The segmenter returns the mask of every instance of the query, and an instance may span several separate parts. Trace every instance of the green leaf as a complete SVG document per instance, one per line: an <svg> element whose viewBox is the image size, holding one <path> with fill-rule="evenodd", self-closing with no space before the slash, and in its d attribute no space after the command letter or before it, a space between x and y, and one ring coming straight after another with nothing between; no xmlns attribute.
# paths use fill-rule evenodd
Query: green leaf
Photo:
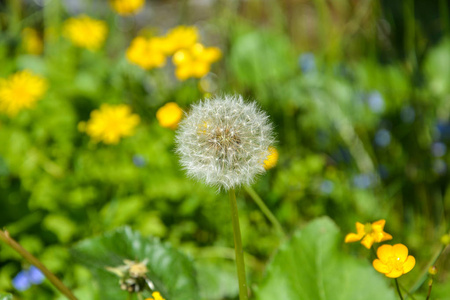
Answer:
<svg viewBox="0 0 450 300"><path fill-rule="evenodd" d="M0 300L11 300L13 299L11 294L1 293L0 294Z"/></svg>
<svg viewBox="0 0 450 300"><path fill-rule="evenodd" d="M336 225L329 218L323 217L312 222L302 230L296 232L291 240L282 245L267 269L265 277L256 292L256 299L261 300L277 299L290 300L308 300L312 299L319 300L365 300L369 299L396 300L393 290L387 287L388 280L382 275L377 273L368 262L361 261L340 252L339 246L343 240Z"/></svg>
<svg viewBox="0 0 450 300"><path fill-rule="evenodd" d="M236 265L232 262L226 262L218 260L211 261L196 261L196 269L198 273L198 279L200 287L200 293L201 299L214 300L231 299L237 296L239 292L239 288L236 276Z"/></svg>
<svg viewBox="0 0 450 300"><path fill-rule="evenodd" d="M79 243L72 249L72 254L76 260L88 268L99 282L100 292L99 290L100 299L116 300L121 300L126 299L127 292L121 290L119 286L119 280L118 276L106 270L106 267L116 267L124 264L124 259L139 261L148 260L147 266L148 270L147 276L155 285L155 289L161 292L162 296L166 299L189 300L198 300L199 297L195 271L191 260L181 253L169 245L161 243L158 239L151 237L149 238L143 237L137 232L132 230L128 227L123 227L98 237L86 240Z"/></svg>

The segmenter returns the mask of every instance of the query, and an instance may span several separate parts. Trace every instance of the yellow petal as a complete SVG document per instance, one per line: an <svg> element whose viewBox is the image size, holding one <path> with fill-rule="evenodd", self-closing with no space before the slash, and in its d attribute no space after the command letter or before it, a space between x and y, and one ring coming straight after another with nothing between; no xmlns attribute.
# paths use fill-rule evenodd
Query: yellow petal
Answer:
<svg viewBox="0 0 450 300"><path fill-rule="evenodd" d="M219 48L213 47L209 47L211 48L206 48L203 53L202 60L211 63L217 61L221 56L221 52Z"/></svg>
<svg viewBox="0 0 450 300"><path fill-rule="evenodd" d="M377 250L377 255L380 260L384 263L386 263L393 255L393 250L391 245L388 245L387 244L380 246Z"/></svg>
<svg viewBox="0 0 450 300"><path fill-rule="evenodd" d="M373 262L373 266L375 269L377 271L384 274L387 273L389 273L391 270L391 268L390 268L379 260L380 259L375 259Z"/></svg>
<svg viewBox="0 0 450 300"><path fill-rule="evenodd" d="M361 236L361 238L364 236L365 232L365 225L359 222L356 222L356 224L357 234Z"/></svg>
<svg viewBox="0 0 450 300"><path fill-rule="evenodd" d="M383 231L385 224L386 221L383 219L372 223L372 226L373 230Z"/></svg>
<svg viewBox="0 0 450 300"><path fill-rule="evenodd" d="M354 233L350 233L346 235L345 239L345 243L355 242L359 241L362 237L361 236Z"/></svg>
<svg viewBox="0 0 450 300"><path fill-rule="evenodd" d="M370 249L372 246L374 242L374 237L373 239L372 235L366 235L362 241L361 240L361 244L365 246L368 249Z"/></svg>
<svg viewBox="0 0 450 300"><path fill-rule="evenodd" d="M399 258L400 261L403 262L405 261L408 255L408 249L405 245L401 244L397 244L393 245L393 252L395 257Z"/></svg>
<svg viewBox="0 0 450 300"><path fill-rule="evenodd" d="M393 238L392 235L389 234L385 232L382 234L382 237L379 242L388 241L386 240L391 240Z"/></svg>
<svg viewBox="0 0 450 300"><path fill-rule="evenodd" d="M387 277L392 278L397 278L404 274L403 273L402 271L394 268L391 272L385 274Z"/></svg>
<svg viewBox="0 0 450 300"><path fill-rule="evenodd" d="M415 259L414 257L410 255L410 257L409 255L404 263L403 268L403 272L404 274L407 273L412 270L415 265Z"/></svg>

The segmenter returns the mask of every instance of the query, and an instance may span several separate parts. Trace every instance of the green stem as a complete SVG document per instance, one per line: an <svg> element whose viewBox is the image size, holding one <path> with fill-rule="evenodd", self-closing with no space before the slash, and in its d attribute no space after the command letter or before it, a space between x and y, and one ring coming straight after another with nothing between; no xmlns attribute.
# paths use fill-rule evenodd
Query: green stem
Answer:
<svg viewBox="0 0 450 300"><path fill-rule="evenodd" d="M395 278L396 288L399 296L401 300L403 300L403 297L401 293L399 285L398 280L399 279Z"/></svg>
<svg viewBox="0 0 450 300"><path fill-rule="evenodd" d="M277 219L256 192L252 187L248 186L244 186L245 189L250 196L258 206L263 213L272 224L275 228L280 236L281 237L285 239L286 235L281 225Z"/></svg>
<svg viewBox="0 0 450 300"><path fill-rule="evenodd" d="M446 246L442 246L435 254L428 263L423 270L419 278L410 289L408 294L414 294L422 285L428 277L428 271L431 266L435 265L435 263L444 250Z"/></svg>
<svg viewBox="0 0 450 300"><path fill-rule="evenodd" d="M51 283L63 294L70 300L78 300L67 287L50 271L35 257L21 246L20 244L10 237L8 232L0 230L0 240L7 244L20 255L31 264L35 266L42 271L42 272Z"/></svg>
<svg viewBox="0 0 450 300"><path fill-rule="evenodd" d="M426 300L429 300L431 295L432 287L432 285L433 281L431 280L429 284L428 292L427 295Z"/></svg>
<svg viewBox="0 0 450 300"><path fill-rule="evenodd" d="M235 193L235 189L228 190L230 202L232 219L233 230L234 234L235 250L237 271L238 275L239 289L239 300L248 300L247 288L244 259L243 252L240 229L238 211Z"/></svg>

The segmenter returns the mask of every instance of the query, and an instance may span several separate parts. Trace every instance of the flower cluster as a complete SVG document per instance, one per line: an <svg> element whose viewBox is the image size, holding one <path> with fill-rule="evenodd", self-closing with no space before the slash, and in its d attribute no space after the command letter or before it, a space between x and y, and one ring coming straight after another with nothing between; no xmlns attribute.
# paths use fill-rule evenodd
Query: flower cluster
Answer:
<svg viewBox="0 0 450 300"><path fill-rule="evenodd" d="M207 184L217 186L226 190L234 188L244 184L250 184L256 175L264 172L264 162L270 154L269 147L274 141L272 126L266 114L258 108L256 104L244 102L241 96L224 96L205 100L191 107L191 111L184 120L180 122L180 127L176 135L177 151L182 165L190 176L205 181Z"/></svg>
<svg viewBox="0 0 450 300"><path fill-rule="evenodd" d="M106 38L108 30L107 25L104 21L93 19L85 15L81 15L75 18L70 18L64 22L63 31L65 36L74 44L79 47L88 49L92 51L98 50L103 44Z"/></svg>
<svg viewBox="0 0 450 300"><path fill-rule="evenodd" d="M102 142L106 144L117 144L122 137L133 135L135 127L139 124L140 120L139 116L131 113L131 108L124 104L116 105L102 104L99 110L95 110L91 112L91 118L86 122L80 122L79 127L80 131L84 131L96 142Z"/></svg>
<svg viewBox="0 0 450 300"><path fill-rule="evenodd" d="M166 64L167 56L173 55L172 60L176 68L175 75L179 80L185 80L192 77L196 78L200 78L209 73L211 64L217 61L221 56L221 51L215 47L206 47L198 42L198 30L194 27L178 26L170 31L164 36L157 36L148 38L140 36L133 39L126 53L127 59L132 63L137 65L146 70L154 68L162 67Z"/></svg>
<svg viewBox="0 0 450 300"><path fill-rule="evenodd" d="M123 15L130 15L136 13L141 10L144 6L145 2L145 0L109 0L109 2L113 10L117 12L118 14Z"/></svg>
<svg viewBox="0 0 450 300"><path fill-rule="evenodd" d="M169 102L159 109L158 110L156 114L156 117L159 123L162 127L173 129L173 130L176 129L183 115L183 111L182 110L178 105L178 104L173 102Z"/></svg>
<svg viewBox="0 0 450 300"><path fill-rule="evenodd" d="M26 70L15 73L6 79L0 79L0 111L10 116L15 116L20 111L24 109L28 109L33 107L37 101L41 99L47 89L47 83L45 79Z"/></svg>
<svg viewBox="0 0 450 300"><path fill-rule="evenodd" d="M29 269L20 271L13 279L12 282L13 286L19 291L24 291L30 288L33 284L37 285L43 282L45 278L45 277L39 269L32 265Z"/></svg>
<svg viewBox="0 0 450 300"><path fill-rule="evenodd" d="M415 258L408 254L408 248L402 244L389 245L385 244L378 248L376 253L378 258L373 261L373 267L379 272L391 278L396 278L411 271L415 265ZM384 231L385 220L380 220L373 223L361 224L363 223L356 222L357 233L350 233L346 235L345 240L346 243L354 242L362 240L361 243L368 249L370 249L374 243L378 243L392 239L392 236Z"/></svg>

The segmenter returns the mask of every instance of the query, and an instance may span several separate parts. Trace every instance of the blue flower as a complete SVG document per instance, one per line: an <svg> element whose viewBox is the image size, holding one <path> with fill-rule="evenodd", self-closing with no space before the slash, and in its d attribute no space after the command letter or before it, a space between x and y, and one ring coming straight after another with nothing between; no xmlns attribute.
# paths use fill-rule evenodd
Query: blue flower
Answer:
<svg viewBox="0 0 450 300"><path fill-rule="evenodd" d="M375 140L374 138L376 145L378 145L380 147L385 147L389 145L391 141L391 135L389 131L385 129L381 129L377 131L375 135Z"/></svg>
<svg viewBox="0 0 450 300"><path fill-rule="evenodd" d="M383 98L379 91L374 91L368 94L367 100L369 107L372 111L376 113L380 113L384 111L385 105L385 103Z"/></svg>
<svg viewBox="0 0 450 300"><path fill-rule="evenodd" d="M30 283L27 273L27 271L23 270L22 270L13 278L12 283L14 287L15 288L19 291L23 291L27 290L31 285L31 281Z"/></svg>
<svg viewBox="0 0 450 300"><path fill-rule="evenodd" d="M32 284L36 285L41 283L44 281L45 277L39 269L34 266L31 266L30 269L21 271L13 278L12 283L15 288L19 291L24 291L30 288Z"/></svg>
<svg viewBox="0 0 450 300"><path fill-rule="evenodd" d="M45 277L43 273L36 267L32 265L28 271L28 277L31 283L36 285L41 283L44 281Z"/></svg>
<svg viewBox="0 0 450 300"><path fill-rule="evenodd" d="M358 174L354 176L353 177L353 183L357 188L364 189L371 187L373 185L374 181L372 176L368 174Z"/></svg>
<svg viewBox="0 0 450 300"><path fill-rule="evenodd" d="M437 157L441 157L444 156L447 150L447 146L444 143L440 142L435 142L437 143L433 143L431 149L433 156Z"/></svg>
<svg viewBox="0 0 450 300"><path fill-rule="evenodd" d="M141 155L138 154L134 155L132 159L135 166L140 167L144 167L146 165L146 161L144 157Z"/></svg>
<svg viewBox="0 0 450 300"><path fill-rule="evenodd" d="M331 194L334 188L334 183L332 181L328 180L323 180L320 186L320 190L322 194Z"/></svg>
<svg viewBox="0 0 450 300"><path fill-rule="evenodd" d="M441 121L439 121L436 125L436 135L437 133L436 139L450 139L450 123Z"/></svg>
<svg viewBox="0 0 450 300"><path fill-rule="evenodd" d="M401 118L404 123L412 123L415 119L415 112L414 108L408 105L409 106L403 106L401 110L400 115Z"/></svg>
<svg viewBox="0 0 450 300"><path fill-rule="evenodd" d="M299 56L298 63L300 68L303 73L309 73L307 72L315 71L316 69L315 57L313 53L306 52L308 53L304 53Z"/></svg>

